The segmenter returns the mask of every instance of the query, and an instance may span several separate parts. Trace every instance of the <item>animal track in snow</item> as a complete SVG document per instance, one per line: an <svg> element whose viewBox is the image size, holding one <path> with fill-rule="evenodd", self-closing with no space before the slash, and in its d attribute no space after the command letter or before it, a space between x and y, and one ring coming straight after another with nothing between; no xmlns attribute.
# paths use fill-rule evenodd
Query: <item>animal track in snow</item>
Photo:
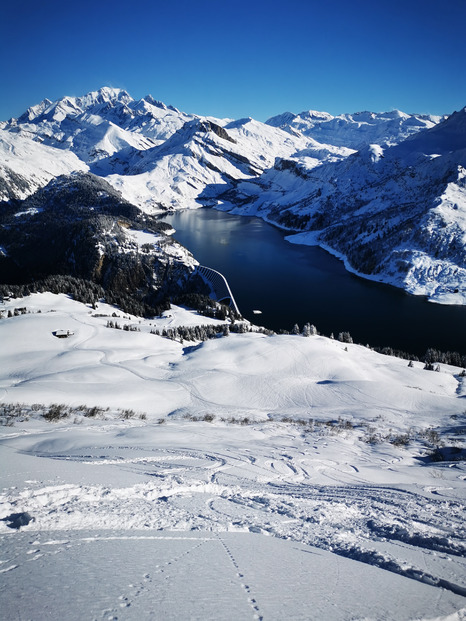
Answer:
<svg viewBox="0 0 466 621"><path fill-rule="evenodd" d="M245 592L247 596L247 600L253 611L253 618L258 621L262 621L263 617L260 612L260 609L257 603L256 599L251 593L251 589L249 585L244 581L244 576L236 560L229 547L225 542L219 534L217 537L229 559L236 571L236 576L239 580L242 588Z"/></svg>

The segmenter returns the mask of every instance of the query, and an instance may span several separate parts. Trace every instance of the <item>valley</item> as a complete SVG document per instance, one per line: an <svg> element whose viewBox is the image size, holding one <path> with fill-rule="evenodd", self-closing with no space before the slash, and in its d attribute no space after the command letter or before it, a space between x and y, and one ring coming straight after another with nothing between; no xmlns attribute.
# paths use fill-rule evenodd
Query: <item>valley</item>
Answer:
<svg viewBox="0 0 466 621"><path fill-rule="evenodd" d="M106 87L81 97L66 97L55 102L45 100L19 117L0 124L1 195L5 200L24 199L62 173L89 172L109 182L126 200L148 214L202 206L214 207L237 214L258 216L295 234L290 241L320 246L342 258L347 269L369 279L390 284L442 304L464 305L466 276L465 179L466 110L461 110L447 117L405 114L399 111L334 116L310 111L298 115L284 114L262 123L250 118L235 120L188 115L149 96L136 102L126 91Z"/></svg>
<svg viewBox="0 0 466 621"><path fill-rule="evenodd" d="M278 115L263 123L250 118L224 119L188 114L148 96L136 101L124 90L105 87L82 96L43 101L16 118L0 123L0 487L0 609L7 619L195 620L307 620L465 621L466 617L465 560L466 306L466 108L449 116L362 112L335 116L313 110ZM209 287L196 270L200 263L224 273L244 318L209 298ZM397 347L410 353L406 359L392 355ZM372 348L388 346L383 356Z"/></svg>

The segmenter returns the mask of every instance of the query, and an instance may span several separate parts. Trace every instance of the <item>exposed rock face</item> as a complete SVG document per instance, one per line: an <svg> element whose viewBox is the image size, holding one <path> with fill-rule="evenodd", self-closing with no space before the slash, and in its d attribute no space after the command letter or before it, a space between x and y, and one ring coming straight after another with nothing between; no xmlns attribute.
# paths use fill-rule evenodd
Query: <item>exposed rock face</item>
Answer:
<svg viewBox="0 0 466 621"><path fill-rule="evenodd" d="M200 125L200 130L203 131L208 132L210 131L216 134L218 137L233 143L236 144L236 141L232 138L230 136L226 130L222 127L210 121L203 121Z"/></svg>

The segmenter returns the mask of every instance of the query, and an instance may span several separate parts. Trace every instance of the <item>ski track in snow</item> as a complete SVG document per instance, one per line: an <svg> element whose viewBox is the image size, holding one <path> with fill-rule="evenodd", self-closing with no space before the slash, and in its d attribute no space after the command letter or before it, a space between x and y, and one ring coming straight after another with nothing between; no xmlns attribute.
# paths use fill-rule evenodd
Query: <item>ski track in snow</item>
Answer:
<svg viewBox="0 0 466 621"><path fill-rule="evenodd" d="M104 565L119 550L103 545L111 541L165 541L149 565L135 560L121 584L105 583L108 594L95 602L103 620L138 617L160 589L169 611L173 585L202 565L206 580L221 578L229 589L222 618L275 619L257 573L253 553L235 537L254 537L262 542L288 542L292 549L332 556L334 573L325 595L332 603L351 563L383 574L387 585L397 576L414 589L428 588L437 593L438 614L466 596L466 517L464 461L434 463L423 460L419 444L399 449L386 440L374 444L363 441L368 433L402 435L413 425L420 430L439 429L453 446L462 444L464 403L457 372L430 373L352 345L345 351L342 344L322 338L233 336L191 348L148 334L105 329L105 319L91 316L88 308L51 294L31 296L25 303L43 304L42 313L5 319L0 325L6 355L0 351L1 400L35 402L43 395L58 404L65 394L69 403L103 404L107 398L120 407L146 407L147 419L118 419L110 413L94 419L69 417L51 425L39 416L1 428L2 487L0 491L0 573L11 589L17 574L25 581L33 564L59 576L61 559L66 567L86 548L88 556L102 552ZM61 340L49 335L62 324L76 332L72 338ZM14 532L8 518L26 514L33 519ZM298 416L314 420L313 425L289 422ZM215 568L204 567L205 559L216 559ZM215 413L213 422L202 421L204 414ZM56 314L44 312L52 305L59 305ZM351 425L332 427L338 419ZM342 610L340 619L354 619ZM465 618L456 612L451 621Z"/></svg>
<svg viewBox="0 0 466 621"><path fill-rule="evenodd" d="M42 454L43 458L80 462L86 465L117 468L122 471L136 473L151 481L127 487L115 487L67 484L41 486L37 483L22 490L4 490L0 499L3 514L26 510L37 520L28 528L44 530L111 528L215 531L219 533L229 531L261 533L314 546L400 574L466 596L464 587L435 573L436 562L448 559L460 574L466 569L465 520L466 511L463 503L433 495L428 499L423 495L386 486L367 485L315 485L307 471L305 458L283 454L254 456L186 450L152 450L152 456L125 458L127 452L134 453L134 447L117 446L113 457L101 453L105 448L99 448L100 456L70 452L66 454ZM404 550L416 550L418 565L402 561ZM387 551L381 553L371 545L373 541L385 542ZM347 469L335 463L329 468L340 474ZM420 566L425 555L431 556L431 566Z"/></svg>

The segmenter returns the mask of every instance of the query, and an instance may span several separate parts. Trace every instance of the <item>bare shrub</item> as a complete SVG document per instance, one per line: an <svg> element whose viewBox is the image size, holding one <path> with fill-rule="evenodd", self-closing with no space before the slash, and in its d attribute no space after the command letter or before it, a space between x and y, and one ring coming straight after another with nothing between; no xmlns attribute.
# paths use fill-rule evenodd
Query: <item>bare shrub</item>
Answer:
<svg viewBox="0 0 466 621"><path fill-rule="evenodd" d="M438 431L432 428L428 428L420 432L419 435L422 438L428 443L432 445L439 446L441 443L441 437Z"/></svg>
<svg viewBox="0 0 466 621"><path fill-rule="evenodd" d="M60 420L69 416L69 412L67 408L64 404L52 404L48 409L43 415L44 419L50 422L56 422Z"/></svg>
<svg viewBox="0 0 466 621"><path fill-rule="evenodd" d="M407 434L400 434L396 436L389 438L389 442L393 445L397 447L404 447L409 445L411 438L409 433L405 433Z"/></svg>
<svg viewBox="0 0 466 621"><path fill-rule="evenodd" d="M93 418L97 416L102 414L105 410L103 408L96 406L92 406L94 407L86 408L84 410L84 416L89 418Z"/></svg>

